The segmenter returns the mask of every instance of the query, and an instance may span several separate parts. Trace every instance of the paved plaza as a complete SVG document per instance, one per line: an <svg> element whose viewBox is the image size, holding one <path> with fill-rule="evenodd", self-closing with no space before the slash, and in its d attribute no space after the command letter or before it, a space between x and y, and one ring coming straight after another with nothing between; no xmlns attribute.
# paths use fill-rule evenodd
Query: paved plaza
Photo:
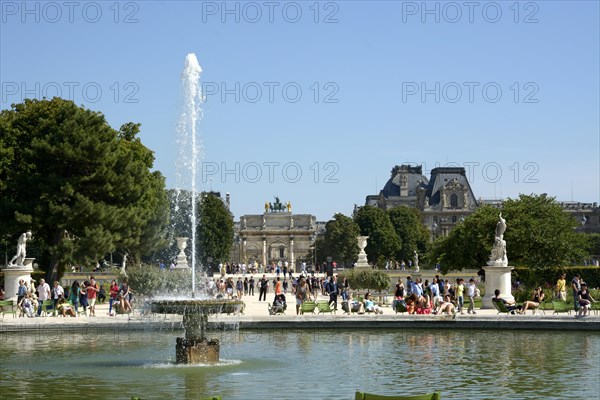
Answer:
<svg viewBox="0 0 600 400"><path fill-rule="evenodd" d="M288 292L287 297L288 306L285 314L269 315L268 306L273 300L273 294L271 289L267 295L268 302L258 300L258 291L252 296L243 296L245 307L242 315L216 315L208 317L210 322L239 324L240 329L406 329L415 328L438 329L514 329L600 331L600 315L593 314L585 317L575 317L575 313L553 314L553 310L537 311L534 315L529 311L524 315L497 314L496 309L478 309L476 315L468 314L452 316L442 315L412 315L395 313L389 304L383 304L383 314L345 314L341 309L341 299L337 312L330 314L314 314L296 315L294 296ZM135 311L130 315L108 316L108 302L96 305L96 316L62 317L45 316L33 318L15 318L9 314L0 319L0 333L39 329L55 329L86 330L91 328L144 330L159 329L181 329L182 316L176 315L144 314L142 305L138 303ZM328 300L328 296L319 295L318 300ZM391 303L392 296L388 296L387 302Z"/></svg>

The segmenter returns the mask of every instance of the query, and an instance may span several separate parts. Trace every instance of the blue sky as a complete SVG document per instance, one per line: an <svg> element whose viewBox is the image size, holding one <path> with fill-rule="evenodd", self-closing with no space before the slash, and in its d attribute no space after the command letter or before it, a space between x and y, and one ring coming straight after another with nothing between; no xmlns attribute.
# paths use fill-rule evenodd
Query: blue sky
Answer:
<svg viewBox="0 0 600 400"><path fill-rule="evenodd" d="M2 1L0 37L0 108L27 98L58 94L104 114L113 128L129 121L142 123L142 141L156 153L155 167L165 174L169 188L175 186L176 124L181 108L180 78L186 54L195 52L201 65L206 98L199 130L204 147L204 170L198 172L200 188L231 192L233 214L257 213L277 194L283 201L291 200L295 213L313 213L325 221L336 212L351 213L354 204L364 205L365 195L376 194L385 184L394 165L409 162L423 164L427 173L436 166L466 166L476 197L516 197L520 193L547 193L563 201L600 201L599 1L478 2L404 2L400 1L268 2L135 1L131 2L27 2Z"/></svg>

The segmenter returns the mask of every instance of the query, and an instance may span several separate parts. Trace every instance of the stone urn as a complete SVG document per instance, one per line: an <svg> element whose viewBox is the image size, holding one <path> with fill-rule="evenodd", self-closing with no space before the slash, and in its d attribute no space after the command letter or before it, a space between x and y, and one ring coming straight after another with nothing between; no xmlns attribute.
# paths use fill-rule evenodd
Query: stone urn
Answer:
<svg viewBox="0 0 600 400"><path fill-rule="evenodd" d="M175 268L183 269L187 269L190 268L188 264L186 256L184 251L187 247L187 243L188 239L187 237L177 237L176 240L178 249L180 250L179 254L177 256Z"/></svg>
<svg viewBox="0 0 600 400"><path fill-rule="evenodd" d="M357 240L360 251L358 257L358 259L355 265L355 268L370 268L370 265L368 263L367 256L365 250L365 249L367 245L369 236L358 236Z"/></svg>

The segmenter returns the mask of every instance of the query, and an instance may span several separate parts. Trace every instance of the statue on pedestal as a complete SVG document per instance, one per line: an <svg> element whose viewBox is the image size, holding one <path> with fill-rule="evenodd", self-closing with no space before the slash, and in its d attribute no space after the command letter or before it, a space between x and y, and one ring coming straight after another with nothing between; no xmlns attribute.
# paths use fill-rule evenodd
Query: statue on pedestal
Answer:
<svg viewBox="0 0 600 400"><path fill-rule="evenodd" d="M413 252L414 256L414 260L413 263L415 268L415 272L419 272L420 271L419 262L419 256L415 249L415 251Z"/></svg>
<svg viewBox="0 0 600 400"><path fill-rule="evenodd" d="M499 215L499 221L496 227L494 244L491 252L490 259L488 262L488 265L493 266L493 265L500 266L508 266L507 254L506 249L506 242L503 238L503 235L506 230L506 220L502 218L501 212Z"/></svg>
<svg viewBox="0 0 600 400"><path fill-rule="evenodd" d="M17 251L16 255L12 258L8 264L10 266L22 266L26 257L26 244L27 240L32 238L32 234L30 230L20 235L17 246Z"/></svg>

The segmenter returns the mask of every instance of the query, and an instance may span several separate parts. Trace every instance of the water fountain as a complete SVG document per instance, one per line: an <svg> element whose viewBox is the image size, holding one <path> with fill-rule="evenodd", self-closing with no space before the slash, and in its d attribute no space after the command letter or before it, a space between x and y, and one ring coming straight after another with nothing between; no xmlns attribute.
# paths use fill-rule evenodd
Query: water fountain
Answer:
<svg viewBox="0 0 600 400"><path fill-rule="evenodd" d="M191 299L189 300L160 300L151 302L151 308L153 312L168 314L176 314L183 315L183 323L185 331L185 337L178 337L176 340L176 362L179 364L201 364L214 363L219 361L220 344L217 339L209 340L206 337L206 330L208 322L208 316L212 314L229 313L239 313L245 304L239 300L225 300L211 299L205 300Z"/></svg>
<svg viewBox="0 0 600 400"><path fill-rule="evenodd" d="M202 364L218 362L220 347L218 340L207 340L206 331L209 315L223 313L239 313L244 305L243 301L235 300L205 299L196 299L196 259L195 255L196 245L196 172L198 160L202 155L196 138L197 130L197 124L201 115L200 105L202 100L202 95L200 89L200 74L202 70L194 53L186 55L184 71L182 75L182 81L184 101L183 108L178 127L179 135L178 142L180 150L179 154L178 175L179 180L188 173L191 185L191 207L190 218L192 249L191 254L191 268L192 284L191 299L177 300L169 299L152 301L150 307L153 312L168 314L178 314L183 316L183 324L185 331L185 336L176 338L176 363L181 364ZM188 238L182 237L176 239L180 252L177 258L177 268L187 268L187 261L184 251L187 245ZM179 187L183 182L178 182Z"/></svg>

